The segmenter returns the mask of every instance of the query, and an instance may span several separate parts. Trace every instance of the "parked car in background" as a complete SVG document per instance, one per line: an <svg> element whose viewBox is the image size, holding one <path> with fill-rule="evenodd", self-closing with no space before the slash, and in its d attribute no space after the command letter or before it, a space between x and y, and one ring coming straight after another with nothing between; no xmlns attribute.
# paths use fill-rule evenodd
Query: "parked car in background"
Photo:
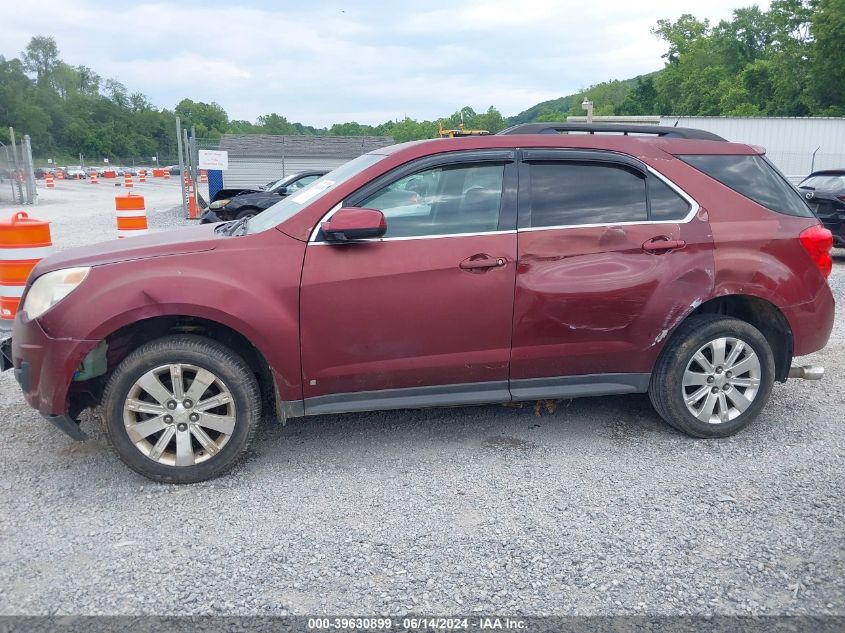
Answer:
<svg viewBox="0 0 845 633"><path fill-rule="evenodd" d="M328 170L312 170L308 171L299 172L268 182L267 184L254 187L242 187L226 188L218 190L211 199L211 202L230 199L238 195L264 191L281 186L285 186L291 184L291 180L301 176L304 177L314 175L324 175Z"/></svg>
<svg viewBox="0 0 845 633"><path fill-rule="evenodd" d="M841 169L822 170L811 173L799 184L799 188L802 192L808 204L826 228L831 231L835 246L845 248L845 168Z"/></svg>
<svg viewBox="0 0 845 633"><path fill-rule="evenodd" d="M295 173L272 183L265 190L228 190L239 192L230 197L221 197L218 192L201 219L201 223L210 223L251 217L279 202L280 198L290 195L304 188L326 174L327 170L313 170Z"/></svg>
<svg viewBox="0 0 845 633"><path fill-rule="evenodd" d="M0 345L3 370L12 368L28 403L71 437L85 438L77 420L87 407L100 407L110 441L128 467L158 482L196 482L225 472L247 450L263 412L278 419L344 412L646 393L665 422L694 437L715 438L737 434L761 413L777 380L822 377L821 367L792 367L793 359L825 347L834 323L834 299L826 279L832 269L830 232L821 226L794 187L752 146L728 142L707 132L673 127L589 125L590 134L558 134L587 126L548 123L520 125L504 134L423 141L381 148L350 161L254 218L90 245L45 257L29 275L11 338Z"/></svg>
<svg viewBox="0 0 845 633"><path fill-rule="evenodd" d="M83 179L87 178L87 171L80 165L75 166L68 166L65 170L67 178L72 179L78 178Z"/></svg>

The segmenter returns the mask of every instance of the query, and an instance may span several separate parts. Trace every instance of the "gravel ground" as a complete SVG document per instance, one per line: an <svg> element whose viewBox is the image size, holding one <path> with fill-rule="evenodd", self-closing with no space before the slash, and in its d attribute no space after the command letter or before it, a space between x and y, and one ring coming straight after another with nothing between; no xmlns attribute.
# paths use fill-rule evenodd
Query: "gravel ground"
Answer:
<svg viewBox="0 0 845 633"><path fill-rule="evenodd" d="M497 406L327 416L262 427L252 455L225 478L191 486L155 485L124 468L94 424L84 424L93 439L75 444L44 422L25 405L11 374L0 375L0 416L7 430L0 448L0 614L316 614L490 613L583 615L606 614L845 614L845 471L841 408L845 398L845 317L840 311L831 343L824 351L800 361L825 365L828 376L820 383L793 381L777 387L760 420L733 439L710 441L688 439L661 423L644 396L561 401L553 413ZM840 303L845 293L845 258L839 257L830 282ZM150 214L155 227L185 224L165 209ZM72 231L56 226L58 236L96 231L93 219Z"/></svg>

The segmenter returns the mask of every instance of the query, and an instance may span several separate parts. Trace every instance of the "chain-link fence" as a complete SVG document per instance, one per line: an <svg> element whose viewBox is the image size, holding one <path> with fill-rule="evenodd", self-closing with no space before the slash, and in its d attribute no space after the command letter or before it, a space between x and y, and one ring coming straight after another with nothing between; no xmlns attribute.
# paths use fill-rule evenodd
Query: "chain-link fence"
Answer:
<svg viewBox="0 0 845 633"><path fill-rule="evenodd" d="M0 202L15 204L29 205L37 203L37 192L30 140L29 136L25 135L20 143L15 140L14 132L10 127L10 144L0 142Z"/></svg>

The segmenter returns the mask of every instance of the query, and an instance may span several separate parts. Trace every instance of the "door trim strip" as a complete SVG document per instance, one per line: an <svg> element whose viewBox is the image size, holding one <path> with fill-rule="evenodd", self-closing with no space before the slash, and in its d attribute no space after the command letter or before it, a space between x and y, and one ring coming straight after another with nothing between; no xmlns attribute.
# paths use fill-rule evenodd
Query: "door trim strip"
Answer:
<svg viewBox="0 0 845 633"><path fill-rule="evenodd" d="M616 373L612 374L588 374L582 375L510 380L510 391L514 400L549 399L644 393L648 390L651 374L647 373Z"/></svg>
<svg viewBox="0 0 845 633"><path fill-rule="evenodd" d="M508 382L503 380L478 383L455 384L331 394L304 399L305 415L310 415L411 408L421 408L511 401L508 389Z"/></svg>

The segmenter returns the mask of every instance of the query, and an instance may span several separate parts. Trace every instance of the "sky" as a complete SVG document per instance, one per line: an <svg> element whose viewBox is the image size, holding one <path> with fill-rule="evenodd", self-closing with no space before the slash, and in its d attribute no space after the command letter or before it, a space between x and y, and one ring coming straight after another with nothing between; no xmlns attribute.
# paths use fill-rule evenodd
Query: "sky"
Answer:
<svg viewBox="0 0 845 633"><path fill-rule="evenodd" d="M171 109L183 98L221 104L232 119L253 120L272 111L305 124L320 126L347 121L374 124L397 118L436 119L467 105L480 112L492 105L509 117L539 102L575 92L607 79L625 79L662 68L665 45L649 32L659 19L688 13L717 22L754 0L661 0L645 2L626 0L428 0L421 2L379 0L290 2L286 0L184 0L168 2L110 0L0 0L0 55L17 58L33 35L49 35L55 38L64 62L88 66L104 78L117 78L132 92L142 92L157 106Z"/></svg>

